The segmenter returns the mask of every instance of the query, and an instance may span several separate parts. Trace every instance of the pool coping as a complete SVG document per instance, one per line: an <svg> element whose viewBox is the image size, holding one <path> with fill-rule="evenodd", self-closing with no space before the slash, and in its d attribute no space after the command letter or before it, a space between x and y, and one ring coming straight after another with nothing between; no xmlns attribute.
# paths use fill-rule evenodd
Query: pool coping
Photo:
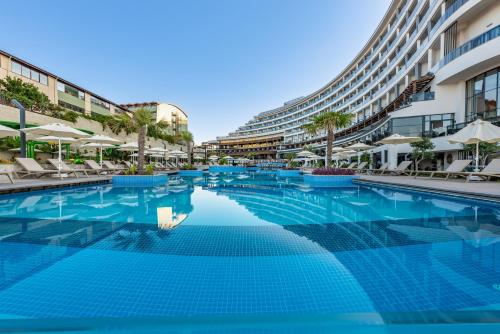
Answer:
<svg viewBox="0 0 500 334"><path fill-rule="evenodd" d="M387 181L369 180L361 178L359 179L353 180L353 183L359 185L364 185L381 186L400 189L407 190L421 191L429 193L461 198L466 199L472 199L492 202L500 205L500 196L492 194L479 193L475 192L465 191L459 191L447 189L443 189L432 187L420 185L414 185L404 184L393 182Z"/></svg>

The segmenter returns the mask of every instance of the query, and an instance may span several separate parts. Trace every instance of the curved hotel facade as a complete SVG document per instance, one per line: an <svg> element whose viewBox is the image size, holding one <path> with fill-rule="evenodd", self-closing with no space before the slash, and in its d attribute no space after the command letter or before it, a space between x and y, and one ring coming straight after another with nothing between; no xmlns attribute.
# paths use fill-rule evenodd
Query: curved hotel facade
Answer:
<svg viewBox="0 0 500 334"><path fill-rule="evenodd" d="M430 136L435 145L439 167L444 167L464 154L461 146L448 143L447 136L479 117L496 123L500 122L500 110L497 102L500 98L500 0L394 0L373 35L356 57L339 75L323 87L310 95L287 102L275 109L262 112L227 136L217 138L221 154L240 156L252 153L259 159L281 158L285 152L296 152L306 145L312 145L320 154L326 147L326 133L313 136L305 133L302 128L314 115L329 111L344 111L354 114L351 126L337 131L334 145L344 145L356 142L372 144L393 133L415 136ZM386 162L391 154L387 146L378 146L373 152L375 161ZM410 151L410 145L401 145L398 150L400 160Z"/></svg>

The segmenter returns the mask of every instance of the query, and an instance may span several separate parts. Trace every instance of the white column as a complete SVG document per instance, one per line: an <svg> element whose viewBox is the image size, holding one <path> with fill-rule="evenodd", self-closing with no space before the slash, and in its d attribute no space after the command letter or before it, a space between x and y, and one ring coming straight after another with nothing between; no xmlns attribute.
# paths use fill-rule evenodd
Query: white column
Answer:
<svg viewBox="0 0 500 334"><path fill-rule="evenodd" d="M393 145L391 144L389 145L388 146L388 169L395 169L397 166L397 145Z"/></svg>

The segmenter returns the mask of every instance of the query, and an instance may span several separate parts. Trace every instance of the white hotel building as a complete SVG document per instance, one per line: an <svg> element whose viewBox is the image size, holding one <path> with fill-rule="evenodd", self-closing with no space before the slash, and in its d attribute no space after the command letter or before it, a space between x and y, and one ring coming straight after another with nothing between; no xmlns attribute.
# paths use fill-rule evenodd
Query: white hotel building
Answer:
<svg viewBox="0 0 500 334"><path fill-rule="evenodd" d="M446 137L479 117L495 123L500 122L500 17L500 0L394 0L373 35L356 57L339 75L323 87L310 95L287 102L282 106L272 110L262 112L227 136L218 138L220 153L235 156L241 156L252 152L261 159L281 157L283 153L300 151L305 145L312 145L320 154L326 147L326 134L312 136L303 132L302 126L319 113L329 111L345 111L354 114L352 123L348 128L337 130L334 146L345 145L356 142L373 143L393 133L407 135L431 137L436 146L438 168L444 168L455 159L464 155L461 145L450 145ZM386 146L378 146L373 153L374 160L382 164L395 154ZM409 145L399 145L398 158L403 160L410 151Z"/></svg>

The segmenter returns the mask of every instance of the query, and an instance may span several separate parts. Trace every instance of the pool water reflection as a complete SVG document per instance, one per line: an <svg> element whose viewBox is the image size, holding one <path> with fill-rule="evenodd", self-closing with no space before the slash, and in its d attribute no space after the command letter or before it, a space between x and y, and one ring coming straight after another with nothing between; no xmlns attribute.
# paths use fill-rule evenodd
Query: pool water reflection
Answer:
<svg viewBox="0 0 500 334"><path fill-rule="evenodd" d="M296 179L278 179L271 173L215 174L200 177L171 178L168 185L151 188L129 188L98 186L0 196L0 313L5 317L113 317L271 314L323 314L359 312L451 311L462 310L500 310L500 292L496 287L500 282L500 209L498 205L384 188L360 186L338 189L311 189Z"/></svg>

